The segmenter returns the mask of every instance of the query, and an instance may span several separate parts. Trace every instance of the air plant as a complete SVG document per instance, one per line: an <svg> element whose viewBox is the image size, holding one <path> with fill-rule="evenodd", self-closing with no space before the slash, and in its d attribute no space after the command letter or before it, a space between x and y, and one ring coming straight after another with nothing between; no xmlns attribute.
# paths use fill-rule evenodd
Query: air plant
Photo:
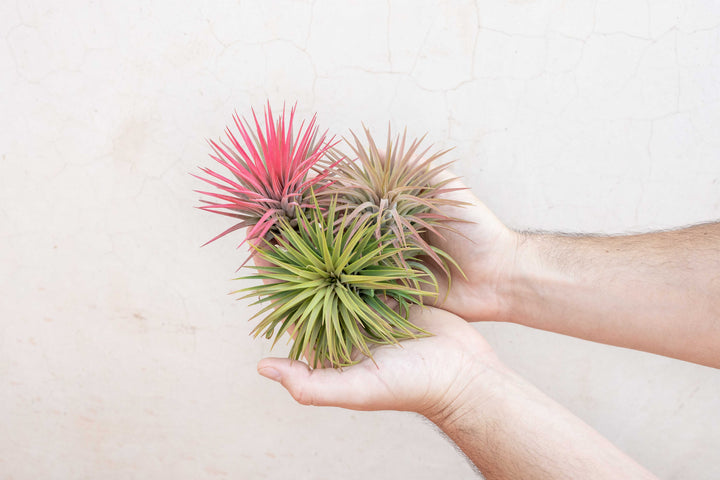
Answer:
<svg viewBox="0 0 720 480"><path fill-rule="evenodd" d="M346 140L346 144L351 148L358 161L339 164L334 184L326 193L340 196L343 207L351 218L358 216L362 219L373 218L377 238L390 232L394 247L412 246L419 249L441 267L449 277L448 263L457 266L450 256L436 247L429 244L422 236L427 232L432 232L442 237L443 231L456 231L447 222L461 220L443 215L443 208L450 206L465 206L465 202L444 198L444 194L458 189L447 187L455 178L438 180L436 176L453 162L436 163L448 150L429 152L433 145L420 149L425 136L412 140L406 147L407 131L393 139L389 126L384 152L380 150L369 130L363 126L367 142L365 146L355 133L351 131L353 141ZM396 258L400 265L404 264L403 255Z"/></svg>
<svg viewBox="0 0 720 480"><path fill-rule="evenodd" d="M206 176L195 176L218 190L198 192L209 197L200 208L234 218L237 222L209 242L242 228L247 228L245 241L249 240L256 274L242 278L262 281L241 291L244 298L257 297L255 304L265 304L253 318L263 317L252 332L273 340L273 345L287 332L294 338L289 357L298 359L305 354L313 367L353 365L361 354L372 358L371 345L383 345L430 334L409 321L409 308L437 298L439 287L432 269L423 261L430 257L450 277L450 264L458 267L449 255L426 241L423 235L453 230L447 222L454 219L443 214L443 207L465 205L458 201L442 198L442 194L455 190L436 176L452 162L434 164L446 151L429 153L430 147L420 149L423 138L415 139L406 147L406 133L393 139L389 128L386 147L382 153L366 128L367 147L353 134L354 143L348 142L357 160L349 162L326 132L319 135L315 117L294 131L295 107L275 119L268 103L262 125L253 111L251 122L234 114L235 133L227 126L225 140L209 141L213 152L210 156L227 170L223 175L209 168L200 169Z"/></svg>
<svg viewBox="0 0 720 480"><path fill-rule="evenodd" d="M254 266L258 274L243 278L266 281L239 291L248 293L245 297L259 297L258 303L270 302L254 316L268 315L254 327L253 333L277 340L287 331L295 337L289 356L295 360L306 354L315 368L319 365L346 366L356 362L352 354L358 352L372 359L370 344L394 344L401 340L426 336L427 332L408 321L409 308L413 305L422 305L422 297L434 297L434 293L409 287L408 281L436 286L434 278L428 268L416 259L417 248L393 246L388 234L376 237L373 217L350 219L346 216L336 220L336 200L333 199L324 215L319 208L309 210L307 215L299 208L297 212L298 226L294 227L284 219L279 220L279 231L272 242L256 247L258 256L267 264ZM407 267L388 265L382 261L400 253L406 253ZM395 304L395 308L389 307L388 300Z"/></svg>
<svg viewBox="0 0 720 480"><path fill-rule="evenodd" d="M212 199L201 201L206 204L198 208L235 218L238 222L206 243L207 244L236 230L247 227L246 240L259 240L275 230L282 219L294 223L297 208L308 208L309 191L314 187L318 193L329 185L327 178L332 170L343 159L332 159L326 154L337 142L326 138L327 133L318 134L315 116L307 125L302 121L296 135L293 129L295 106L291 109L287 124L284 106L281 116L275 120L268 102L262 127L254 111L252 115L253 125L246 119L241 118L235 113L233 118L239 139L230 127L226 127L226 141L208 140L213 152L210 156L230 172L223 175L209 168L200 168L208 177L195 176L216 188L219 192L197 191Z"/></svg>

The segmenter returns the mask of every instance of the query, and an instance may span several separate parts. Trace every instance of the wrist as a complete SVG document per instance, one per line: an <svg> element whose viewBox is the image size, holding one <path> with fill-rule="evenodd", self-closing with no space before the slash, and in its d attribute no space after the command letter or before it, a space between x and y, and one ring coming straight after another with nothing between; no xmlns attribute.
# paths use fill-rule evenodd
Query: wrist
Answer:
<svg viewBox="0 0 720 480"><path fill-rule="evenodd" d="M484 363L480 365L471 365L469 371L456 375L456 379L463 379L462 383L456 381L453 385L444 392L440 400L431 406L419 412L444 431L468 421L474 422L489 418L486 414L497 402L501 403L505 385L511 375L511 371L496 359L491 363Z"/></svg>
<svg viewBox="0 0 720 480"><path fill-rule="evenodd" d="M480 240L474 238L475 244L488 244L492 246L475 254L473 260L467 263L467 282L460 281L453 284L453 291L460 300L459 304L448 308L471 322L490 321L512 322L519 304L516 292L520 284L518 262L521 251L521 245L524 240L522 233L513 231L503 226L497 234L490 239Z"/></svg>
<svg viewBox="0 0 720 480"><path fill-rule="evenodd" d="M513 259L505 276L500 295L503 299L505 307L504 321L534 327L535 319L546 317L546 310L557 302L551 298L554 292L561 291L570 292L574 279L555 264L558 263L550 260L549 252L553 251L557 238L551 235L537 233L515 232L515 245Z"/></svg>

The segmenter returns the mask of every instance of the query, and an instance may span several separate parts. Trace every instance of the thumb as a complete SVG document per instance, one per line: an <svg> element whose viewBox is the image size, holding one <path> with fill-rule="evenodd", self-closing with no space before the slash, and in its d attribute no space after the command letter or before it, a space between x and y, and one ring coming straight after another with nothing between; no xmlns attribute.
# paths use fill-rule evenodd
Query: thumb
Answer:
<svg viewBox="0 0 720 480"><path fill-rule="evenodd" d="M358 410L373 410L371 392L374 379L371 369L360 366L349 367L343 370L328 368L310 369L305 362L283 358L265 358L260 361L257 367L258 373L282 384L297 402L304 405L327 406L335 406Z"/></svg>

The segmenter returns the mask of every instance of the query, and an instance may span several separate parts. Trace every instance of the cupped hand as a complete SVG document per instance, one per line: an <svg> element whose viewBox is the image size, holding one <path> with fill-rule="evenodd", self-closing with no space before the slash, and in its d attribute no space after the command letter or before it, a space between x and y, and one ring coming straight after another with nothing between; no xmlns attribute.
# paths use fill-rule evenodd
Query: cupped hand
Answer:
<svg viewBox="0 0 720 480"><path fill-rule="evenodd" d="M450 217L465 220L461 222L448 222L447 225L453 228L457 233L442 229L442 236L429 233L428 240L430 244L439 248L449 254L463 271L465 277L453 268L451 282L449 290L445 274L432 262L428 262L429 267L434 271L441 285L441 291L435 306L450 311L469 321L497 321L508 320L510 308L506 293L515 263L519 235L504 225L457 177L447 187L456 190L443 194L442 197L462 201L469 205L462 207L443 206L442 213ZM455 178L451 172L442 172L439 179Z"/></svg>
<svg viewBox="0 0 720 480"><path fill-rule="evenodd" d="M397 345L387 345L372 347L373 359L364 358L355 365L341 369L329 368L310 369L306 363L282 358L266 358L260 361L257 368L260 374L281 383L297 402L305 405L334 406L357 410L397 410L418 412L432 419L445 415L468 395L484 395L482 378L488 371L501 368L500 363L488 344L474 328L462 319L451 313L431 307L411 309L410 321L432 333L433 336L404 341Z"/></svg>

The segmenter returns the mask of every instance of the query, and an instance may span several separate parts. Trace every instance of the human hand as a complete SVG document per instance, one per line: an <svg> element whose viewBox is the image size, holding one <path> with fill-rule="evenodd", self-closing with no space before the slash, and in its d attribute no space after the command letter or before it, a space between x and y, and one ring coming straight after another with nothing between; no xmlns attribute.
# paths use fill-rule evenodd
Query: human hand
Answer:
<svg viewBox="0 0 720 480"><path fill-rule="evenodd" d="M327 368L310 369L306 363L282 358L265 358L258 363L258 373L281 383L298 402L305 405L334 406L357 410L398 410L419 412L434 421L448 415L450 410L465 403L465 397L487 395L482 379L488 372L503 368L489 345L475 329L462 319L451 313L431 307L411 309L410 321L435 335L402 342L398 345L372 346L373 360L365 358L355 365L341 369Z"/></svg>
<svg viewBox="0 0 720 480"><path fill-rule="evenodd" d="M443 197L464 202L469 205L462 207L443 206L442 213L450 217L464 220L464 222L448 222L448 226L452 227L456 232L442 230L442 236L428 232L429 243L448 253L462 269L466 278L453 268L449 292L445 274L432 262L428 262L428 266L434 271L440 283L441 289L436 306L449 311L470 321L503 321L509 319L510 307L505 291L513 269L520 236L500 222L495 216L460 180L456 179L445 187L457 190L442 194ZM444 172L438 177L443 180L456 177L451 173Z"/></svg>

